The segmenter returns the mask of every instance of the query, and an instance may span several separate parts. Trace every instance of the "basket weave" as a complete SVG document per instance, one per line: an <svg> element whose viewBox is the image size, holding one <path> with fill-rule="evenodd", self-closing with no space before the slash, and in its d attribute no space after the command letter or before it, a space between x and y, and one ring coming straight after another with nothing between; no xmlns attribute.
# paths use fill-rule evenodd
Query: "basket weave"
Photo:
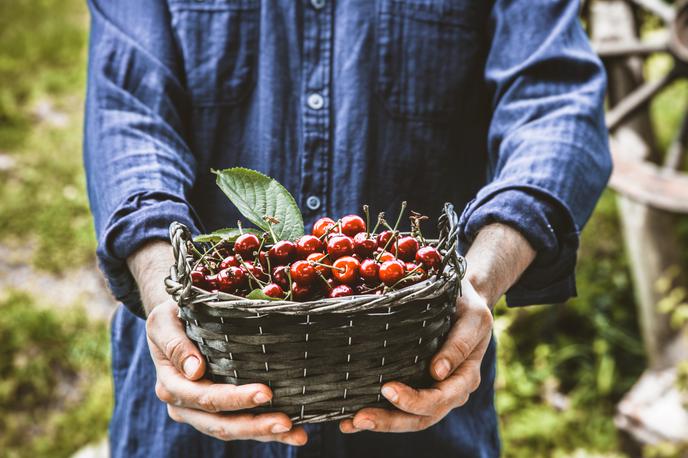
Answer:
<svg viewBox="0 0 688 458"><path fill-rule="evenodd" d="M380 393L381 385L393 379L419 388L432 383L428 373L428 362L444 340L455 314L455 302L465 270L465 261L457 252L457 217L451 204L446 204L439 220L440 238L436 245L444 256L440 274L410 286L380 295L362 295L339 298L328 298L304 302L251 300L223 292L208 292L191 285L190 273L194 260L189 251L191 236L187 228L174 222L169 230L176 262L165 282L168 291L179 305L179 317L186 322L186 334L196 343L207 361L207 376L215 382L237 384L262 383L271 387L274 397L269 405L249 410L255 413L277 411L286 413L295 424L320 422L351 417L363 407L392 407Z"/></svg>

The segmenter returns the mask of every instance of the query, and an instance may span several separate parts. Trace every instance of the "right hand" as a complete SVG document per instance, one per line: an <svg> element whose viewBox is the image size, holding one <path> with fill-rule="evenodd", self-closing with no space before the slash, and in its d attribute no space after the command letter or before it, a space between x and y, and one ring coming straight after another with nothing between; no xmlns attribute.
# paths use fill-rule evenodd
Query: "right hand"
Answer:
<svg viewBox="0 0 688 458"><path fill-rule="evenodd" d="M182 323L177 316L177 305L170 299L153 308L147 317L146 328L149 349L157 371L156 394L160 400L166 403L169 416L175 421L188 424L203 433L224 441L244 439L250 439L264 442L275 441L293 445L305 445L308 436L302 427L294 427L288 416L282 413L251 414L245 413L227 414L222 412L246 409L265 404L273 397L270 388L261 384L234 385L213 383L207 380L200 380L205 371L205 361L197 348L186 335Z"/></svg>

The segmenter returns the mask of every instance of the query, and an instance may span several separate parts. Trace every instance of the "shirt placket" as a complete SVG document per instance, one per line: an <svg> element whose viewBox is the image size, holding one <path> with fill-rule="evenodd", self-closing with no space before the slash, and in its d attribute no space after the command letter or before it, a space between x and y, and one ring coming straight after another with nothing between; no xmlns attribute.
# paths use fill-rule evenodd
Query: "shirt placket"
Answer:
<svg viewBox="0 0 688 458"><path fill-rule="evenodd" d="M332 54L333 0L304 0L305 4L304 11L303 72L301 96L303 107L302 113L303 147L301 166L302 183L300 192L301 206L307 220L328 211L329 205L328 199L329 175L328 171L329 163L331 122L331 60Z"/></svg>

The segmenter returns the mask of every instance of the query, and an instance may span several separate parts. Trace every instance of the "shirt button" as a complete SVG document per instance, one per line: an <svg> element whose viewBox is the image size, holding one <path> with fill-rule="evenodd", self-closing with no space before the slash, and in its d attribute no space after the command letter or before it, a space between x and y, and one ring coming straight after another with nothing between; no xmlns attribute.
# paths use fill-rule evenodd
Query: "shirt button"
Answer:
<svg viewBox="0 0 688 458"><path fill-rule="evenodd" d="M324 104L324 100L322 96L318 93L314 93L308 96L307 103L310 108L314 110L318 110L322 108Z"/></svg>
<svg viewBox="0 0 688 458"><path fill-rule="evenodd" d="M325 5L325 1L327 0L311 0L311 4L314 9L320 9L324 7Z"/></svg>
<svg viewBox="0 0 688 458"><path fill-rule="evenodd" d="M319 209L321 205L321 203L320 199L316 196L309 196L307 199L306 204L309 209L314 211Z"/></svg>

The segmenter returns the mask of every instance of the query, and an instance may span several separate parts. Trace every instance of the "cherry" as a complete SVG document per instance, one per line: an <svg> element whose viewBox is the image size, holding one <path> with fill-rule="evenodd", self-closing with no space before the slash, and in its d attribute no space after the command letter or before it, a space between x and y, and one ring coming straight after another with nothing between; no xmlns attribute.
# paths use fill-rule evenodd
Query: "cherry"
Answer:
<svg viewBox="0 0 688 458"><path fill-rule="evenodd" d="M414 258L419 248L418 241L414 238L410 236L406 236L399 239L397 243L392 247L392 251L396 253L397 257L405 261L412 261Z"/></svg>
<svg viewBox="0 0 688 458"><path fill-rule="evenodd" d="M341 297L350 296L352 295L354 291L353 290L350 286L346 285L340 285L336 286L329 292L328 297L333 298Z"/></svg>
<svg viewBox="0 0 688 458"><path fill-rule="evenodd" d="M289 288L289 276L287 272L289 272L289 268L285 266L278 266L273 269L272 278L273 282L277 284L285 290Z"/></svg>
<svg viewBox="0 0 688 458"><path fill-rule="evenodd" d="M323 250L324 246L321 240L317 237L313 235L304 235L297 241L296 245L297 259L306 259L311 253L319 252Z"/></svg>
<svg viewBox="0 0 688 458"><path fill-rule="evenodd" d="M370 257L378 247L377 242L374 238L364 232L360 232L355 235L353 239L354 243L354 249L357 254L362 257Z"/></svg>
<svg viewBox="0 0 688 458"><path fill-rule="evenodd" d="M285 293L281 287L275 283L270 283L262 288L262 292L266 295L270 297L277 298L284 298Z"/></svg>
<svg viewBox="0 0 688 458"><path fill-rule="evenodd" d="M379 283L379 264L375 260L371 259L364 259L361 263L359 268L360 274L365 283L371 285L375 285Z"/></svg>
<svg viewBox="0 0 688 458"><path fill-rule="evenodd" d="M276 243L273 247L269 249L268 254L271 262L275 265L285 265L291 262L294 258L296 254L296 246L293 242L284 240Z"/></svg>
<svg viewBox="0 0 688 458"><path fill-rule="evenodd" d="M336 260L333 264L333 275L335 279L341 283L348 284L353 284L358 280L360 264L358 260L350 256L345 256Z"/></svg>
<svg viewBox="0 0 688 458"><path fill-rule="evenodd" d="M335 221L328 217L324 217L319 219L314 223L312 231L312 235L319 238L325 234L335 225Z"/></svg>
<svg viewBox="0 0 688 458"><path fill-rule="evenodd" d="M302 286L306 286L311 285L316 278L317 274L315 268L307 261L303 260L299 260L292 264L290 268L291 279L296 283Z"/></svg>
<svg viewBox="0 0 688 458"><path fill-rule="evenodd" d="M423 264L426 268L431 269L437 268L441 265L442 257L436 248L430 246L426 246L419 249L416 254L415 259L417 263Z"/></svg>
<svg viewBox="0 0 688 458"><path fill-rule="evenodd" d="M413 272L413 274L411 275L417 276L422 280L426 279L427 277L427 272L419 265L415 263L411 262L406 262L405 265L406 272L409 273Z"/></svg>
<svg viewBox="0 0 688 458"><path fill-rule="evenodd" d="M234 252L239 255L245 260L253 259L255 255L254 253L259 249L260 245L260 241L257 236L253 234L247 233L239 236L236 240L234 244Z"/></svg>
<svg viewBox="0 0 688 458"><path fill-rule="evenodd" d="M265 251L260 251L258 255L258 260L260 264L264 270L267 270L268 268L267 252Z"/></svg>
<svg viewBox="0 0 688 458"><path fill-rule="evenodd" d="M192 281L193 286L200 287L198 288L203 288L207 287L206 276L202 271L198 270L194 270L190 272L190 277Z"/></svg>
<svg viewBox="0 0 688 458"><path fill-rule="evenodd" d="M339 235L330 239L327 244L327 252L331 259L336 259L353 254L354 250L354 245L353 240L349 237L345 235Z"/></svg>
<svg viewBox="0 0 688 458"><path fill-rule="evenodd" d="M205 281L209 290L211 291L215 291L220 289L220 286L217 273L213 275L206 275L205 277Z"/></svg>
<svg viewBox="0 0 688 458"><path fill-rule="evenodd" d="M247 274L249 281L254 281L253 277L260 281L267 281L268 277L264 270L260 266L251 261L245 261L243 266L241 267Z"/></svg>
<svg viewBox="0 0 688 458"><path fill-rule="evenodd" d="M310 254L307 258L307 261L312 261L317 262L321 264L326 264L332 266L328 259L326 255L320 252ZM314 265L316 272L325 277L329 277L331 273L331 268L319 265Z"/></svg>
<svg viewBox="0 0 688 458"><path fill-rule="evenodd" d="M294 282L291 287L292 296L295 301L301 301L306 299L311 295L312 290L310 285L299 285L298 283Z"/></svg>
<svg viewBox="0 0 688 458"><path fill-rule="evenodd" d="M220 264L220 269L222 270L226 269L230 267L239 267L240 265L239 261L238 260L235 256L230 255L230 256L225 257Z"/></svg>
<svg viewBox="0 0 688 458"><path fill-rule="evenodd" d="M235 267L230 267L220 271L217 276L217 280L221 290L227 292L233 292L246 285L246 274L241 268Z"/></svg>
<svg viewBox="0 0 688 458"><path fill-rule="evenodd" d="M396 239L396 236L391 230L387 230L380 233L377 237L377 244L380 249L391 249L391 247L394 243Z"/></svg>
<svg viewBox="0 0 688 458"><path fill-rule="evenodd" d="M352 237L359 233L366 231L366 225L364 221L360 216L356 215L348 215L341 218L341 232L348 236Z"/></svg>
<svg viewBox="0 0 688 458"><path fill-rule="evenodd" d="M383 262L395 260L396 258L393 254L387 251L381 251L382 254L381 254L379 258L379 262Z"/></svg>
<svg viewBox="0 0 688 458"><path fill-rule="evenodd" d="M395 284L402 279L405 273L405 265L403 262L396 260L392 260L390 261L386 261L382 263L379 269L379 277L382 282L387 286L391 286Z"/></svg>

